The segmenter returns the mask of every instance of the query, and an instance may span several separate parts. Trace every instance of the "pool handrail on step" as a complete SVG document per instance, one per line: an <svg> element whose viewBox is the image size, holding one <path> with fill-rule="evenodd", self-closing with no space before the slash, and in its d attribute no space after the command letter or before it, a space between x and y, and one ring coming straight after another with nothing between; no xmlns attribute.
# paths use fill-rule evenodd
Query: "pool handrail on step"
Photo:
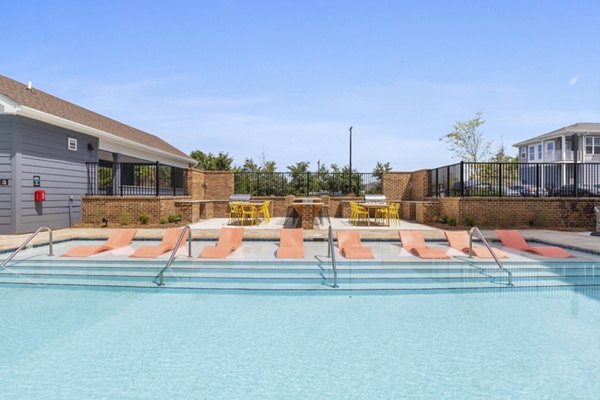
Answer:
<svg viewBox="0 0 600 400"><path fill-rule="evenodd" d="M188 257L192 257L192 231L190 225L185 225L177 241L174 249L169 259L166 264L161 270L155 277L152 281L158 286L164 286L164 273L171 265L174 260L179 249L182 241L185 236L186 232L188 236L187 240L188 242Z"/></svg>
<svg viewBox="0 0 600 400"><path fill-rule="evenodd" d="M501 270L507 273L508 277L508 286L513 286L512 281L512 273L508 270L504 268L504 267L493 251L489 244L478 227L473 227L469 232L469 258L472 258L473 236L475 233L479 236L483 243L490 253L498 266Z"/></svg>
<svg viewBox="0 0 600 400"><path fill-rule="evenodd" d="M6 264L12 260L18 253L30 243L37 234L44 230L48 232L49 238L49 244L48 255L53 257L53 236L52 229L45 226L40 227L27 238L11 255L0 264L0 268L5 268Z"/></svg>
<svg viewBox="0 0 600 400"><path fill-rule="evenodd" d="M334 247L333 238L333 230L332 228L329 214L328 209L326 209L327 213L327 219L329 223L328 232L328 258L331 258L333 274L334 283L333 284L333 288L338 288L337 279L337 271L336 264Z"/></svg>

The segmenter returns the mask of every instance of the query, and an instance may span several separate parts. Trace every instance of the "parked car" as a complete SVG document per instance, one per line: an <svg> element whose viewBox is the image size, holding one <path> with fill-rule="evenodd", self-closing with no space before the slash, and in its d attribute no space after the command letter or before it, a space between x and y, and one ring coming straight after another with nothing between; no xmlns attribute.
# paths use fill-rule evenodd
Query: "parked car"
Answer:
<svg viewBox="0 0 600 400"><path fill-rule="evenodd" d="M463 186L460 181L455 183L452 187L451 193L456 196L460 196L462 193L466 196L488 196L492 195L493 187L488 183L472 180L470 181L465 181Z"/></svg>
<svg viewBox="0 0 600 400"><path fill-rule="evenodd" d="M493 186L492 190L496 196L503 196L508 197L521 196L521 194L520 190L516 190L511 187L505 186Z"/></svg>
<svg viewBox="0 0 600 400"><path fill-rule="evenodd" d="M596 188L592 186L584 185L577 185L577 197L595 197L600 196L599 188ZM558 188L555 188L551 193L552 196L563 197L575 197L575 185L569 184L571 185L564 185Z"/></svg>
<svg viewBox="0 0 600 400"><path fill-rule="evenodd" d="M512 187L515 191L518 188L519 191L522 196L529 196L527 197L535 196L539 196L541 197L548 196L548 192L544 187L540 187L533 185L526 184L524 185L516 185Z"/></svg>

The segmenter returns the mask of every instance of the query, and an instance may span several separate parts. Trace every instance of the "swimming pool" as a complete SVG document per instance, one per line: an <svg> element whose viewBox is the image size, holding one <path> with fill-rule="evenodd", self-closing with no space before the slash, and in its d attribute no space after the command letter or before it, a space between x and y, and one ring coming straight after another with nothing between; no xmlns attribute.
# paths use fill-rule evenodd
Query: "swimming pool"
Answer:
<svg viewBox="0 0 600 400"><path fill-rule="evenodd" d="M453 291L446 293L395 296L249 295L232 294L208 295L203 292L0 286L0 323L3 333L3 350L0 354L0 379L3 399L57 398L98 399L120 398L239 399L323 398L358 399L588 399L600 397L600 314L599 287L476 292Z"/></svg>

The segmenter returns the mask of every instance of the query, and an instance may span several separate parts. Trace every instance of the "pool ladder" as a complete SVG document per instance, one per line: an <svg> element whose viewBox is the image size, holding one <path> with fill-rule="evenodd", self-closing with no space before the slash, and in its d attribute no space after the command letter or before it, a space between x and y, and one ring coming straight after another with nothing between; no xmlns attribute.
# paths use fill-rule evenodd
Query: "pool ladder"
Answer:
<svg viewBox="0 0 600 400"><path fill-rule="evenodd" d="M165 266L161 270L155 277L152 281L158 286L164 286L164 272L170 267L173 262L180 247L182 241L187 233L188 249L188 257L192 258L192 242L191 227L187 224L182 231L176 243L175 249L173 250L171 255Z"/></svg>
<svg viewBox="0 0 600 400"><path fill-rule="evenodd" d="M48 232L49 242L48 255L53 257L53 236L52 229L46 226L42 226L35 231L6 259L0 264L0 268L4 269L7 264L22 250L37 236L37 234L44 230Z"/></svg>
<svg viewBox="0 0 600 400"><path fill-rule="evenodd" d="M478 235L487 249L488 249L499 268L503 271L507 273L508 279L508 286L513 286L512 281L512 273L508 270L504 268L504 267L493 251L489 244L481 232L478 227L473 227L469 233L469 258L472 258L473 236L474 234Z"/></svg>

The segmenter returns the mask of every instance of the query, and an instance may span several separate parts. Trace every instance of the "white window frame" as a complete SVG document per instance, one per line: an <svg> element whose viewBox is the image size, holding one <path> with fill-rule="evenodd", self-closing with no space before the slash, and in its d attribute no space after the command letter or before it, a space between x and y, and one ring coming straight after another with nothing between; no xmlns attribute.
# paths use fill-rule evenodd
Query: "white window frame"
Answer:
<svg viewBox="0 0 600 400"><path fill-rule="evenodd" d="M555 150L554 142L552 141L546 143L546 150L548 153L556 151Z"/></svg>
<svg viewBox="0 0 600 400"><path fill-rule="evenodd" d="M543 158L543 146L541 143L537 145L537 152L538 160L542 160Z"/></svg>
<svg viewBox="0 0 600 400"><path fill-rule="evenodd" d="M522 159L526 159L527 157L527 146L526 148L525 146L520 148L520 154Z"/></svg>
<svg viewBox="0 0 600 400"><path fill-rule="evenodd" d="M77 151L78 149L78 142L77 138L69 137L67 139L67 149L70 151Z"/></svg>
<svg viewBox="0 0 600 400"><path fill-rule="evenodd" d="M528 161L535 161L535 145L530 145L528 148Z"/></svg>
<svg viewBox="0 0 600 400"><path fill-rule="evenodd" d="M586 136L585 139L585 152L586 154L595 155L600 155L600 137L596 136ZM588 148L591 148L591 151L588 151ZM587 144L589 140L590 144ZM595 150L598 148L598 151Z"/></svg>

